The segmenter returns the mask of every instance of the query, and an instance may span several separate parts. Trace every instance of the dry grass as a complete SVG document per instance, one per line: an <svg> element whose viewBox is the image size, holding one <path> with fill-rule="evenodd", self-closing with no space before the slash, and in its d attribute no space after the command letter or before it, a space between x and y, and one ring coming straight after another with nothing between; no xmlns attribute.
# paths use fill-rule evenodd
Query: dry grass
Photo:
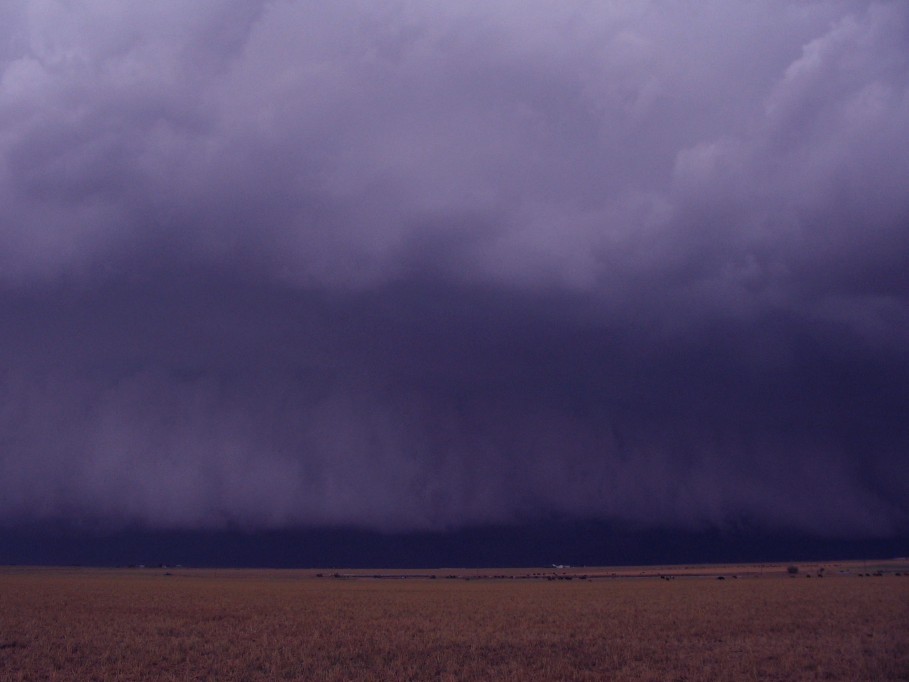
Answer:
<svg viewBox="0 0 909 682"><path fill-rule="evenodd" d="M419 680L796 680L800 679L909 680L909 577L892 575L864 578L829 573L825 580L783 577L785 566L758 578L739 567L724 571L728 579L684 577L705 572L694 568L675 571L680 577L673 581L636 577L572 581L403 579L389 580L314 578L314 572L254 571L134 570L3 569L0 573L0 680L272 680L285 679L330 680L408 679Z"/></svg>

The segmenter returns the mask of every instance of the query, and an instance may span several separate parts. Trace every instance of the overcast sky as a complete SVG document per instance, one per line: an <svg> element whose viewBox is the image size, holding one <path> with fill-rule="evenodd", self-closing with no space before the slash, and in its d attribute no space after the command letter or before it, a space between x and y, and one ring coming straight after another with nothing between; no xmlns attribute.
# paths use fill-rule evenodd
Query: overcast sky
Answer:
<svg viewBox="0 0 909 682"><path fill-rule="evenodd" d="M169 529L350 525L381 530L437 530L556 517L617 520L646 527L719 528L740 523L827 536L876 537L909 532L909 5L904 0L630 1L260 1L7 0L0 5L0 524L62 519Z"/></svg>

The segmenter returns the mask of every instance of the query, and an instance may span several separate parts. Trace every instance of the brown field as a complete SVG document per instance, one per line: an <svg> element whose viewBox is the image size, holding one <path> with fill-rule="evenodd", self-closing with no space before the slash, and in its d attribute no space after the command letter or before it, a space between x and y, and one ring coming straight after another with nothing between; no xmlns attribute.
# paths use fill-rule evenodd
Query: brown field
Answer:
<svg viewBox="0 0 909 682"><path fill-rule="evenodd" d="M553 569L398 571L212 571L180 569L56 569L0 568L0 680L375 680L800 680L909 680L909 563L800 565L798 577L788 577L785 565Z"/></svg>

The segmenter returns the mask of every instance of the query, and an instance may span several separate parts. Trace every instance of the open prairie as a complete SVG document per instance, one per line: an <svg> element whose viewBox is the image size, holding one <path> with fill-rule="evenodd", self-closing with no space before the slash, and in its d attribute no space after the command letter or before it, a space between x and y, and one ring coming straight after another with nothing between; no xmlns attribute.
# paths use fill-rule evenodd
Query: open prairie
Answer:
<svg viewBox="0 0 909 682"><path fill-rule="evenodd" d="M0 680L262 680L285 679L326 680L410 679L457 680L791 680L796 679L909 680L909 566L892 563L800 565L797 576L787 575L787 566L665 567L661 568L461 570L391 572L194 570L178 568L138 569L0 569Z"/></svg>

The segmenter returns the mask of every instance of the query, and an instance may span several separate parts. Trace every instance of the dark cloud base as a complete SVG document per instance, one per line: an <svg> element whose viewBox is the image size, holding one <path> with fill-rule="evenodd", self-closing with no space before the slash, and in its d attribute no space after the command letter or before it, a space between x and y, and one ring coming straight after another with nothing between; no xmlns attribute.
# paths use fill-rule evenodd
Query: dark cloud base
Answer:
<svg viewBox="0 0 909 682"><path fill-rule="evenodd" d="M796 532L771 533L748 527L722 531L635 530L626 525L597 521L552 521L533 524L471 527L449 532L415 533L383 533L354 529L288 529L268 532L222 531L171 531L125 530L105 533L58 524L35 524L25 527L0 529L0 565L156 566L161 564L197 567L300 568L405 568L548 566L553 563L580 566L806 561L814 560L883 559L909 555L909 537L829 539Z"/></svg>
<svg viewBox="0 0 909 682"><path fill-rule="evenodd" d="M618 520L665 528L729 527L744 517L761 526L832 537L885 537L907 530L909 480L903 463L909 447L909 361L903 348L873 348L851 330L780 313L744 321L727 316L687 319L684 327L669 329L633 312L599 311L597 298L560 293L538 294L415 278L370 291L333 295L246 280L234 273L171 270L146 276L137 268L133 276L79 289L48 290L1 297L0 425L4 436L0 508L8 520L81 519L117 527L133 523L159 529L346 525L398 532L518 522L548 514Z"/></svg>

